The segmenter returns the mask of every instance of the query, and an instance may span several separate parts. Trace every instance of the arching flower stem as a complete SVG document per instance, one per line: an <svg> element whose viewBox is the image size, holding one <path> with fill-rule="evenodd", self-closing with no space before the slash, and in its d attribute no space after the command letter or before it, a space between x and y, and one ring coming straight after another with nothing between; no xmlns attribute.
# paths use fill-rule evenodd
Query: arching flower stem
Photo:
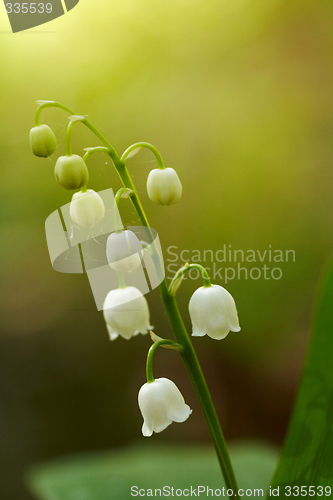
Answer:
<svg viewBox="0 0 333 500"><path fill-rule="evenodd" d="M146 372L147 382L150 383L154 381L153 371L152 367L153 361L153 357L155 352L158 347L167 345L168 346L173 349L179 351L177 352L182 352L183 350L183 346L171 340L167 339L162 339L162 340L155 342L150 348L147 355Z"/></svg>
<svg viewBox="0 0 333 500"><path fill-rule="evenodd" d="M126 288L126 284L123 272L118 271L117 274L118 278L118 282L119 288L124 289L122 288Z"/></svg>
<svg viewBox="0 0 333 500"><path fill-rule="evenodd" d="M139 142L132 145L128 148L124 152L121 157L121 161L125 161L130 154L132 152L136 149L140 149L143 147L151 150L154 154L156 158L158 164L158 168L161 169L165 169L164 163L160 153L159 152L156 147L149 143L143 142Z"/></svg>
<svg viewBox="0 0 333 500"><path fill-rule="evenodd" d="M210 393L201 369L199 362L181 316L174 296L170 293L165 278L160 284L160 290L163 302L165 306L168 317L176 338L177 342L183 346L183 350L181 354L183 361L188 372L199 401L215 448L227 489L233 490L233 493L230 498L239 500L238 489L236 480L223 434ZM102 141L106 148L100 148L101 152L108 154L111 158L118 173L125 187L131 189L132 193L129 196L141 222L152 242L151 247L153 249L155 266L157 266L157 273L160 266L159 256L149 224L136 189L124 162L117 154L113 147L101 133L86 119L81 121ZM38 126L39 122L39 117L42 109L49 107L58 107L73 115L77 114L74 111L54 101L48 101L41 104L36 113L35 117L35 121ZM137 145L147 143L136 143L135 147L141 147Z"/></svg>
<svg viewBox="0 0 333 500"><path fill-rule="evenodd" d="M171 282L169 288L169 293L174 296L175 296L176 292L178 289L178 281L187 273L192 269L196 269L199 270L203 280L203 284L204 288L211 287L211 284L209 276L206 269L201 265L199 264L192 264L186 263L183 267L178 270Z"/></svg>
<svg viewBox="0 0 333 500"><path fill-rule="evenodd" d="M71 135L73 126L75 122L74 121L70 121L68 124L66 134L66 156L70 156L72 155L71 140Z"/></svg>
<svg viewBox="0 0 333 500"><path fill-rule="evenodd" d="M125 187L123 187L118 190L114 198L114 211L115 225L115 229L117 233L123 231L123 226L120 215L119 210L120 199L127 199L131 193L133 191L132 190Z"/></svg>

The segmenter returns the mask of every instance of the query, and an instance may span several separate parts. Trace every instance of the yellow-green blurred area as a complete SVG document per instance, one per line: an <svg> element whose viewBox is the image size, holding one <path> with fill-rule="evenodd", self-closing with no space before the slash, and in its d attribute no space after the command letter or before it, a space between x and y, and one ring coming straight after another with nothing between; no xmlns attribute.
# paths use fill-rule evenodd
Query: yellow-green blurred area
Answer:
<svg viewBox="0 0 333 500"><path fill-rule="evenodd" d="M101 312L97 311L87 276L55 273L51 265L46 244L44 224L49 214L70 201L72 194L56 184L53 171L56 158L65 153L66 112L48 109L42 113L42 122L50 125L58 137L58 150L49 160L32 156L28 140L38 99L56 100L89 118L121 154L132 142L147 141L159 148L166 165L176 169L183 184L183 199L171 208L152 205L144 189L148 174L157 165L150 151L142 151L127 163L152 226L158 231L164 253L166 267L171 264L170 245L180 258L181 250L217 251L225 247L245 251L294 250L296 258L285 262L244 262L244 268L280 267L282 279L244 279L245 273L226 283L217 274L212 281L227 288L236 300L242 330L219 342L206 337L193 339L227 439L255 438L282 444L308 337L312 306L320 273L333 248L332 216L333 154L333 31L333 7L332 2L271 0L152 1L134 0L88 2L82 0L71 12L50 23L22 33L12 34L4 8L0 8L1 156L1 218L0 455L1 465L0 490L5 500L29 499L21 478L29 464L72 453L117 447L141 440L142 419L137 404L137 392L145 380L145 358L152 340L142 336L110 343ZM165 376L176 383L194 412L186 423L174 424L152 441L209 442L205 421L178 353L160 349L154 360L155 376ZM121 188L120 180L106 156L94 155L89 161L91 189ZM157 289L147 296L155 331L160 337L173 338ZM73 153L82 154L84 148L101 144L82 124L76 124L73 133ZM189 330L188 300L201 281L186 280L178 292L179 305ZM128 202L123 202L122 215L125 225L136 225L139 219ZM238 266L234 262L215 262L217 269ZM208 256L204 264L212 268L214 264Z"/></svg>

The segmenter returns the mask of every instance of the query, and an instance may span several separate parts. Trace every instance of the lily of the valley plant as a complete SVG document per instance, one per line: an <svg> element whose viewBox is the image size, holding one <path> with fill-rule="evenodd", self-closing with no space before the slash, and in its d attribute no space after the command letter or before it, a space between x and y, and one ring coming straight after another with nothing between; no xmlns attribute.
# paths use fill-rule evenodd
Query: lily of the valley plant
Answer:
<svg viewBox="0 0 333 500"><path fill-rule="evenodd" d="M87 187L89 176L87 161L92 154L100 152L110 157L119 175L122 185L115 197L115 231L108 236L105 250L108 263L112 269L118 273L119 282L118 287L109 291L104 300L103 313L110 339L114 340L118 337L128 340L137 334L147 334L151 329L148 303L142 292L135 287L126 285L126 277L141 265L145 247L133 232L123 229L118 210L121 199L129 199L146 231L151 234L150 227L136 189L126 166L126 161L144 147L150 149L155 155L158 167L149 173L147 181L147 193L152 202L165 206L177 203L182 196L182 184L175 170L171 167L165 168L162 158L158 150L149 143L141 142L131 145L120 157L104 136L83 116L78 115L72 110L54 101L39 101L35 117L35 126L30 132L30 143L32 151L37 157L47 157L54 153L57 147L56 138L50 127L40 123L41 112L46 108L53 107L61 108L70 114L66 137L66 155L58 158L55 165L55 178L63 188L76 191L71 198L70 216L74 224L82 228L91 228L105 217L105 207L100 195ZM180 391L172 381L166 378L154 379L152 367L154 353L159 346L170 348L181 355L197 395L213 441L230 498L239 498L237 484L223 435L210 394L189 336L186 330L176 302L176 294L184 275L194 268L199 269L204 285L196 290L189 301L189 312L193 328L192 336L208 336L216 340L224 339L230 331L236 332L240 330L235 302L230 293L221 286L211 283L207 272L201 265L188 263L176 273L168 287L164 279L160 285L161 295L176 341L162 338L151 332L153 343L148 353L146 367L147 382L139 390L138 403L144 420L142 430L144 437L163 431L173 422L185 422L193 410L186 404ZM76 122L84 123L104 145L86 149L83 157L72 153L71 133ZM153 238L150 250L157 273L161 268L160 255Z"/></svg>

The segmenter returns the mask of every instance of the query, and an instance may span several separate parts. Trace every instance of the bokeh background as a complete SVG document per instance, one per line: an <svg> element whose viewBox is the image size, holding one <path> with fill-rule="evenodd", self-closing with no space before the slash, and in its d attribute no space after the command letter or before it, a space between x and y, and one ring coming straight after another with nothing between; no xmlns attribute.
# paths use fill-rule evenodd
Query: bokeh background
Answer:
<svg viewBox="0 0 333 500"><path fill-rule="evenodd" d="M185 190L180 204L166 208L152 205L144 186L149 170L157 165L150 152L141 152L128 163L152 226L158 231L167 258L167 247L217 251L227 244L238 250L294 249L296 261L277 264L284 271L281 280L234 279L227 284L237 303L242 330L220 343L207 338L193 339L228 441L253 438L282 445L308 340L312 307L319 275L332 250L333 66L333 5L329 1L245 0L175 0L152 2L147 0L81 1L74 10L51 23L13 35L4 8L0 8L1 196L0 475L0 496L8 500L30 500L22 478L30 464L73 453L114 448L141 441L141 417L137 404L137 391L145 380L145 356L151 342L147 336L110 343L101 312L97 311L86 275L57 274L50 265L43 224L49 214L70 200L71 194L56 184L52 171L57 157L63 153L67 114L59 110L44 110L42 118L59 136L59 150L49 159L38 159L29 152L28 133L33 124L36 99L55 99L87 116L109 139L119 153L134 142L144 140L158 146L167 165L177 169ZM203 417L187 375L177 354L162 349L155 358L155 374L173 379L194 411L189 420L151 438L157 441L209 442ZM95 155L90 161L91 189L120 188L120 181L106 157ZM154 329L161 337L172 337L157 289L148 296ZM83 148L100 144L87 129L77 124L73 136L73 151L81 155ZM177 294L186 325L191 328L187 308L190 295L202 283L188 279ZM139 222L132 208L124 203L122 215L126 225ZM263 267L258 261L247 266Z"/></svg>

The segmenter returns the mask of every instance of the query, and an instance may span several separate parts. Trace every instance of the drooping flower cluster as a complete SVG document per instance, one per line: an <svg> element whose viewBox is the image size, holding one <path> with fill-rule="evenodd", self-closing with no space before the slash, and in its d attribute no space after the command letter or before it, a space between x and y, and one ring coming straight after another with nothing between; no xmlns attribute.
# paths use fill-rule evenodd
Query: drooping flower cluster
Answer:
<svg viewBox="0 0 333 500"><path fill-rule="evenodd" d="M146 334L153 328L150 323L150 314L147 300L139 289L133 286L126 286L126 273L132 273L142 265L143 251L142 244L132 231L124 230L117 214L118 205L115 206L115 231L108 236L105 251L109 267L118 273L119 287L109 291L104 300L103 312L107 330L112 341L120 336L127 340L139 334ZM61 186L70 190L81 190L73 194L69 210L71 221L80 228L91 228L105 217L105 207L101 196L92 189L87 189L89 173L86 163L88 157L93 151L87 152L84 158L71 153L70 140L71 129L75 120L84 120L84 117L73 116L66 135L66 155L57 159L54 172L55 177ZM230 331L238 332L240 328L234 299L226 289L218 285L211 285L208 276L204 280L204 286L197 289L193 294L189 302L189 312L193 328L192 336L207 336L217 340L224 339ZM166 378L155 379L147 376L147 381L139 391L138 402L144 420L142 430L143 436L151 436L153 432L158 433L165 429L173 422L183 422L188 419L192 411L185 401L177 386L170 380ZM172 205L179 201L182 195L182 184L175 170L169 167L165 169L161 157L156 148L146 143L137 143L126 150L123 156L117 160L123 167L126 159L135 154L144 146L149 147L155 153L159 167L149 173L147 181L147 190L150 200L157 204L164 206ZM56 137L48 125L36 125L30 132L30 143L32 151L37 157L48 157L55 152L57 145ZM184 270L176 280L173 289L169 289L170 298L176 293L183 275L187 270L185 265ZM121 189L118 193L124 190L136 197L135 191L127 187ZM109 148L95 148L97 153L101 149L112 157ZM121 197L116 195L115 199L118 204ZM136 207L141 205L136 198Z"/></svg>

